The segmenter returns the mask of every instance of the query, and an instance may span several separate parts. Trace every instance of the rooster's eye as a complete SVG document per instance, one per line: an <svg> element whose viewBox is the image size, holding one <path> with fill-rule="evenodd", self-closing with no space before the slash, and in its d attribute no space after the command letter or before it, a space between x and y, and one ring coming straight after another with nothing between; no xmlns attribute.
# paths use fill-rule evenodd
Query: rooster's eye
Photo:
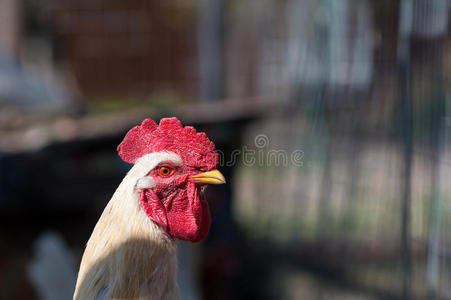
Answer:
<svg viewBox="0 0 451 300"><path fill-rule="evenodd" d="M159 169L159 173L160 175L165 177L171 175L172 171L173 170L168 167L160 167Z"/></svg>

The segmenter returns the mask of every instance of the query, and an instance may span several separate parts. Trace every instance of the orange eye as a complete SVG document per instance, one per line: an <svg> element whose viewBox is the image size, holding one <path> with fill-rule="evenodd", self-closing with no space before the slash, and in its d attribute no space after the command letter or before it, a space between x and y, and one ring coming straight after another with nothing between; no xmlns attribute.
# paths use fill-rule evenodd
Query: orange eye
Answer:
<svg viewBox="0 0 451 300"><path fill-rule="evenodd" d="M160 167L159 172L160 175L165 177L168 176L172 173L172 170L170 168L166 167Z"/></svg>

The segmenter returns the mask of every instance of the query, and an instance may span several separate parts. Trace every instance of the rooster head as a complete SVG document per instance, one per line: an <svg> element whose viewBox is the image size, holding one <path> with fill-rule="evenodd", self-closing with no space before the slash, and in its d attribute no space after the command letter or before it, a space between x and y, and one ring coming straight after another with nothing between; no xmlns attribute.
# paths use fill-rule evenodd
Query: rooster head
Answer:
<svg viewBox="0 0 451 300"><path fill-rule="evenodd" d="M183 126L177 118L162 118L159 124L150 119L145 119L142 124L131 129L118 147L119 155L125 162L141 166L145 169L145 176L139 178L136 183L136 188L140 194L140 205L150 219L161 225L168 234L176 238L194 242L198 242L205 238L209 230L211 220L207 202L204 195L204 189L207 184L220 184L225 183L224 177L216 168L218 164L218 155L213 144L203 132L199 133L191 126Z"/></svg>

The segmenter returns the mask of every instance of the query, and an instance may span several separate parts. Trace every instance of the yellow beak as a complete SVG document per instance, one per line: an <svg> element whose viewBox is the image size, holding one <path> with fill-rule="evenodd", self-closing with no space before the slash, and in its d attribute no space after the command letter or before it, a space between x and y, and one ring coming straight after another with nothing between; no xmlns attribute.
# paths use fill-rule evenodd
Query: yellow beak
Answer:
<svg viewBox="0 0 451 300"><path fill-rule="evenodd" d="M223 175L219 171L215 169L215 170L210 171L198 174L190 177L190 179L194 181L195 183L212 184L222 184L226 183L226 181Z"/></svg>

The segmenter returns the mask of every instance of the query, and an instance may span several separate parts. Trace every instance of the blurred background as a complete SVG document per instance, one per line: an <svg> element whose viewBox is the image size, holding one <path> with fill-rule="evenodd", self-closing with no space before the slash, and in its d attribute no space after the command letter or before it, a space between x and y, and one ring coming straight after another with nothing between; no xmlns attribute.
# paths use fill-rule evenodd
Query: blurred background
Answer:
<svg viewBox="0 0 451 300"><path fill-rule="evenodd" d="M208 189L213 225L207 239L199 244L179 243L180 282L182 299L451 299L451 141L451 37L449 28L450 6L449 0L201 0L197 1L113 0L0 0L0 299L70 299L84 246L101 212L130 166L120 160L115 150L128 129L145 119L174 116L208 134L221 152L221 168L229 184Z"/></svg>

